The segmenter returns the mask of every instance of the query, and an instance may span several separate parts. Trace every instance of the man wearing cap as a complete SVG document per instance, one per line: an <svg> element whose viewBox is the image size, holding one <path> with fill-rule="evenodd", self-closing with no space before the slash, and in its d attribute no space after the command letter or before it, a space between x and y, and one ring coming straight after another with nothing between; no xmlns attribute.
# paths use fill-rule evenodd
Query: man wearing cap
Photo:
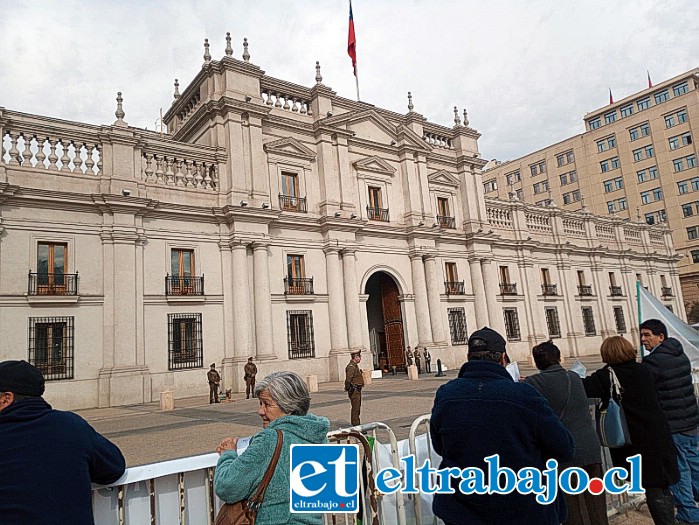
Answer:
<svg viewBox="0 0 699 525"><path fill-rule="evenodd" d="M207 373L207 379L210 389L210 404L220 402L218 392L221 381L221 377L219 373L215 367L215 363L210 364L210 369Z"/></svg>
<svg viewBox="0 0 699 525"><path fill-rule="evenodd" d="M354 426L360 425L361 394L364 384L364 379L361 370L358 365L361 361L361 351L351 353L351 359L346 367L345 374L345 384L344 388L351 402L351 425Z"/></svg>
<svg viewBox="0 0 699 525"><path fill-rule="evenodd" d="M573 439L549 405L545 398L530 385L514 381L505 368L506 343L502 336L490 328L485 327L471 334L468 343L468 361L461 368L457 378L441 386L437 391L431 417L431 438L435 452L443 458L439 468L456 468L477 467L484 471L488 481L488 465L483 459L498 453L500 468L507 467L517 472L525 466L545 470L547 460L567 461L572 459L575 448ZM458 480L453 482L454 494L435 494L433 501L433 512L448 525L464 523L485 524L504 523L522 525L558 525L567 519L563 497L548 505L538 504L533 494L523 495L515 491L508 494L465 494L460 491Z"/></svg>
<svg viewBox="0 0 699 525"><path fill-rule="evenodd" d="M254 393L256 381L256 375L258 372L256 365L253 362L253 357L249 357L247 363L244 368L244 379L246 383L246 398L255 397Z"/></svg>
<svg viewBox="0 0 699 525"><path fill-rule="evenodd" d="M5 361L0 363L0 522L4 525L93 525L91 483L109 484L118 480L125 472L125 460L118 447L98 433L77 414L55 410L41 397L44 392L44 379L40 370L25 361Z"/></svg>

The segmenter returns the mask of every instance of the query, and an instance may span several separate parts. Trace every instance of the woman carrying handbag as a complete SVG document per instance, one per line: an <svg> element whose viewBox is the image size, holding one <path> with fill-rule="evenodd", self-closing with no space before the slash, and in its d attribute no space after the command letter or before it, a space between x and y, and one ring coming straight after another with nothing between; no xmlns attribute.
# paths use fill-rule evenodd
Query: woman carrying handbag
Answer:
<svg viewBox="0 0 699 525"><path fill-rule="evenodd" d="M260 405L258 413L262 420L264 428L252 437L247 449L241 455L236 452L238 438L227 438L222 441L217 450L220 455L214 476L214 489L217 496L227 504L240 503L236 509L223 507L216 524L225 525L233 524L224 515L238 516L249 507L247 521L238 522L259 525L297 524L302 525L322 525L322 514L291 514L289 505L290 447L294 444L315 444L326 443L330 420L309 413L310 397L306 384L298 375L292 372L277 372L269 375L256 384L255 393ZM268 485L264 485L265 477L269 478ZM249 500L256 500L252 505Z"/></svg>
<svg viewBox="0 0 699 525"><path fill-rule="evenodd" d="M629 465L625 458L638 454L642 455L642 485L646 492L646 501L655 525L674 525L674 503L668 487L680 478L677 468L676 453L668 424L658 402L651 372L636 361L637 350L629 341L620 336L613 336L604 340L601 347L601 358L607 365L582 380L587 396L591 398L601 398L604 405L609 401L612 388L612 378L617 377L621 390L621 403L626 420L631 443L618 448L609 449L614 466L628 469ZM615 374L609 372L610 367Z"/></svg>

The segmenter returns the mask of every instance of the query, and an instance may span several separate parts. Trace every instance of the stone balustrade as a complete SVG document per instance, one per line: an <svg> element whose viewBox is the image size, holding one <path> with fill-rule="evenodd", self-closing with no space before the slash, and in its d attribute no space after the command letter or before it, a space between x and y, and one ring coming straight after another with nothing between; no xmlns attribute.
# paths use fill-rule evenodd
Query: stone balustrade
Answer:
<svg viewBox="0 0 699 525"><path fill-rule="evenodd" d="M423 127L423 140L432 146L436 148L453 149L452 134L449 129L441 126L426 123Z"/></svg>
<svg viewBox="0 0 699 525"><path fill-rule="evenodd" d="M525 212L526 226L531 232L548 234L553 232L553 230L549 216L537 213L534 211Z"/></svg>
<svg viewBox="0 0 699 525"><path fill-rule="evenodd" d="M604 224L595 224L595 228L596 234L599 239L611 240L615 240L614 229L612 225Z"/></svg>
<svg viewBox="0 0 699 525"><path fill-rule="evenodd" d="M663 234L660 232L651 231L649 234L650 241L651 245L656 246L663 246L665 245L664 238Z"/></svg>
<svg viewBox="0 0 699 525"><path fill-rule="evenodd" d="M583 220L576 220L568 218L564 218L563 221L563 227L565 235L577 237L585 237L586 234Z"/></svg>
<svg viewBox="0 0 699 525"><path fill-rule="evenodd" d="M496 228L508 229L508 230L513 228L512 215L511 211L509 210L491 207L489 207L486 209L488 221L490 225Z"/></svg>
<svg viewBox="0 0 699 525"><path fill-rule="evenodd" d="M201 100L200 93L197 91L192 95L188 101L182 108L177 115L181 123L187 122L187 120L201 104Z"/></svg>
<svg viewBox="0 0 699 525"><path fill-rule="evenodd" d="M9 166L44 171L66 172L79 175L100 176L102 172L102 151L99 126L78 125L65 121L44 117L4 110L0 124L0 162Z"/></svg>
<svg viewBox="0 0 699 525"><path fill-rule="evenodd" d="M305 87L276 79L267 76L261 83L261 96L265 104L270 107L303 115L312 115L311 102L311 94L309 89Z"/></svg>
<svg viewBox="0 0 699 525"><path fill-rule="evenodd" d="M628 226L625 226L623 229L624 237L625 241L634 244L642 244L642 240L641 231Z"/></svg>

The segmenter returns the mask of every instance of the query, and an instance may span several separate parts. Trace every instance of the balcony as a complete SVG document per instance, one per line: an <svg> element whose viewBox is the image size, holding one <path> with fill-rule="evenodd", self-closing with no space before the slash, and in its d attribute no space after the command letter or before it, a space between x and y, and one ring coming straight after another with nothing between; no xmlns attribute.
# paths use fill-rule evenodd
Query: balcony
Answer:
<svg viewBox="0 0 699 525"><path fill-rule="evenodd" d="M369 220L379 221L384 222L389 222L389 209L379 208L375 208L367 206L367 215Z"/></svg>
<svg viewBox="0 0 699 525"><path fill-rule="evenodd" d="M673 297L672 288L670 287L661 287L661 293L662 297Z"/></svg>
<svg viewBox="0 0 699 525"><path fill-rule="evenodd" d="M610 286L610 295L613 296L623 296L622 290L622 286L617 286L614 285Z"/></svg>
<svg viewBox="0 0 699 525"><path fill-rule="evenodd" d="M436 218L439 227L449 229L455 229L455 217L437 215Z"/></svg>
<svg viewBox="0 0 699 525"><path fill-rule="evenodd" d="M307 207L306 198L294 196L279 194L279 206L282 211L289 211L296 212L307 213Z"/></svg>
<svg viewBox="0 0 699 525"><path fill-rule="evenodd" d="M580 297L581 296L592 296L593 294L591 285L578 285L578 289Z"/></svg>
<svg viewBox="0 0 699 525"><path fill-rule="evenodd" d="M284 277L285 295L314 295L313 282L313 278L296 278Z"/></svg>
<svg viewBox="0 0 699 525"><path fill-rule="evenodd" d="M445 281L445 295L465 295L464 285L464 281Z"/></svg>
<svg viewBox="0 0 699 525"><path fill-rule="evenodd" d="M28 295L33 296L78 296L78 273L73 274L55 273L35 273L29 272L28 277Z"/></svg>
<svg viewBox="0 0 699 525"><path fill-rule="evenodd" d="M545 296L556 296L558 295L557 290L557 285L555 284L542 284L542 294Z"/></svg>
<svg viewBox="0 0 699 525"><path fill-rule="evenodd" d="M192 276L181 276L177 275L171 276L168 274L165 279L165 296L204 296L204 274L200 277Z"/></svg>
<svg viewBox="0 0 699 525"><path fill-rule="evenodd" d="M517 295L517 287L516 283L500 283L500 291L501 295Z"/></svg>

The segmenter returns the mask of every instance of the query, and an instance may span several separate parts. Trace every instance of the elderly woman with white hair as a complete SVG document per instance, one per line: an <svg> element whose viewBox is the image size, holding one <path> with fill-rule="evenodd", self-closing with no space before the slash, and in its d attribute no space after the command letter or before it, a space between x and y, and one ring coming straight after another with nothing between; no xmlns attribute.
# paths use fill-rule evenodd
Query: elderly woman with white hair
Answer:
<svg viewBox="0 0 699 525"><path fill-rule="evenodd" d="M300 376L289 371L271 373L256 384L255 393L260 405L258 411L264 428L252 437L247 449L239 455L236 451L238 438L225 438L216 449L220 455L214 477L214 491L223 502L232 503L251 497L261 482L277 445L277 429L283 433L283 445L278 462L257 515L256 525L288 523L289 524L322 524L322 514L291 514L289 505L290 447L294 444L314 444L327 443L327 433L329 429L329 419L309 413L310 395L307 386Z"/></svg>

